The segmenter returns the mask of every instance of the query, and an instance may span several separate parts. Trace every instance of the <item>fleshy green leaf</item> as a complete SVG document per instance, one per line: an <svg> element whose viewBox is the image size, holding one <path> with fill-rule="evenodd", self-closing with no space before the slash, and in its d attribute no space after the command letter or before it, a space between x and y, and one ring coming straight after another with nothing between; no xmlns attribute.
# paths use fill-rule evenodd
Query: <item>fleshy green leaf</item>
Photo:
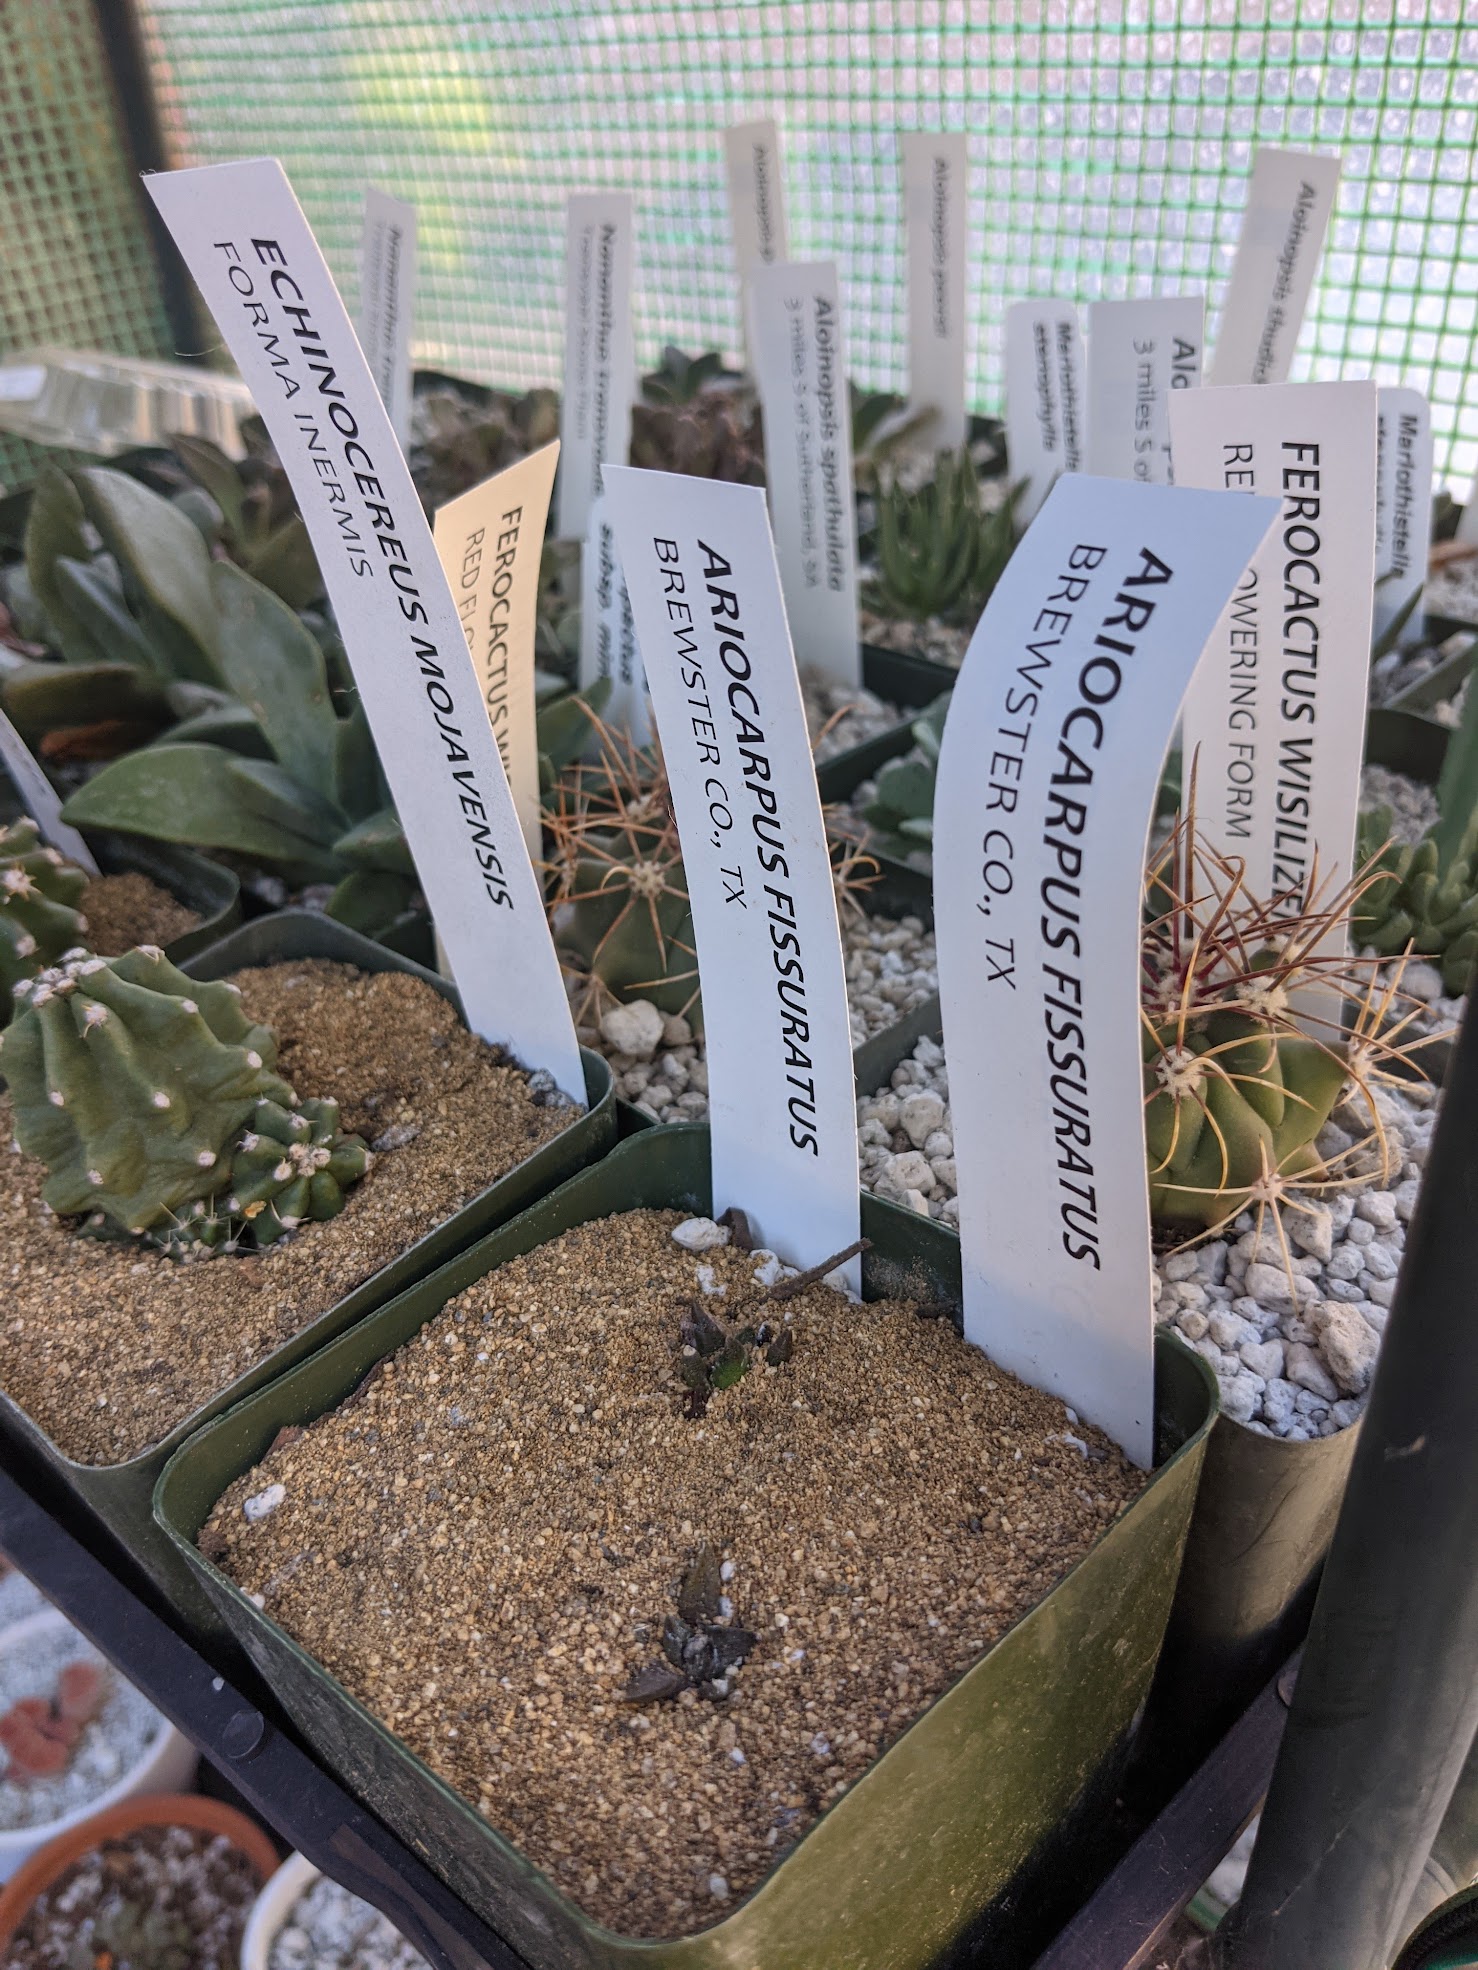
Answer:
<svg viewBox="0 0 1478 1970"><path fill-rule="evenodd" d="M211 559L203 539L188 517L164 498L123 473L95 466L76 473L76 483L85 511L118 564L126 592L136 605L146 632L157 626L167 646L167 659L178 674L213 683L222 682L218 658L218 623L210 579Z"/></svg>
<svg viewBox="0 0 1478 1970"><path fill-rule="evenodd" d="M211 584L219 619L219 659L226 683L259 723L277 760L295 779L324 799L335 795L339 720L333 708L322 650L295 614L279 597L227 561L212 566Z"/></svg>
<svg viewBox="0 0 1478 1970"><path fill-rule="evenodd" d="M63 811L74 825L107 827L191 846L229 850L301 873L307 879L330 879L338 873L333 857L320 843L278 825L242 800L238 775L254 764L211 744L149 746L111 763L74 794Z"/></svg>

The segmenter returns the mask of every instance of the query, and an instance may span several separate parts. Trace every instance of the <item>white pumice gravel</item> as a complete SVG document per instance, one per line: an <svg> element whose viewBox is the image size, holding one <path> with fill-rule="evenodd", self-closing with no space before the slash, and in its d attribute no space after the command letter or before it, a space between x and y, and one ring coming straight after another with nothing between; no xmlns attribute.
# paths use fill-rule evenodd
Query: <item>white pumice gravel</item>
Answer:
<svg viewBox="0 0 1478 1970"><path fill-rule="evenodd" d="M406 1942L382 1913L325 1876L318 1879L298 1900L270 1944L267 1970L425 1970L425 1959Z"/></svg>
<svg viewBox="0 0 1478 1970"><path fill-rule="evenodd" d="M40 1590L17 1568L11 1566L0 1557L0 1630L47 1608L50 1604Z"/></svg>
<svg viewBox="0 0 1478 1970"><path fill-rule="evenodd" d="M1284 1212L1289 1264L1269 1216L1260 1235L1246 1212L1219 1238L1158 1255L1153 1285L1158 1316L1207 1359L1219 1379L1224 1412L1261 1433L1298 1440L1333 1434L1355 1422L1363 1410L1434 1125L1438 1091L1415 1083L1399 1090L1377 1087L1373 1097L1390 1145L1390 1174L1378 1182L1379 1153L1375 1146L1345 1157L1343 1166L1365 1186L1311 1194ZM957 1184L943 1047L925 1037L891 1076L891 1084L857 1102L862 1187L949 1225L958 1226ZM1367 1132L1359 1114L1340 1107L1317 1144L1326 1157L1348 1152Z"/></svg>
<svg viewBox="0 0 1478 1970"><path fill-rule="evenodd" d="M1400 841L1413 844L1419 842L1438 817L1435 790L1397 771L1377 764L1366 764L1362 771L1360 806L1362 813L1384 807L1391 811L1391 833Z"/></svg>
<svg viewBox="0 0 1478 1970"><path fill-rule="evenodd" d="M807 673L801 676L802 694L807 726L816 760L823 761L908 723L914 715L908 708L889 703L861 685L848 686Z"/></svg>
<svg viewBox="0 0 1478 1970"><path fill-rule="evenodd" d="M111 1788L137 1764L166 1722L146 1697L110 1667L105 1667L106 1694L98 1714L84 1726L65 1771L54 1776L18 1779L0 1775L0 1828L8 1830L46 1825L80 1810ZM62 1669L74 1661L103 1662L101 1657L77 1630L57 1622L0 1650L0 1716L24 1698L54 1699Z"/></svg>
<svg viewBox="0 0 1478 1970"><path fill-rule="evenodd" d="M611 1065L618 1095L664 1122L702 1122L708 1118L707 1067L702 1045L685 1016L661 1014L647 1001L609 1008L595 1028L579 1028L579 1039L603 1053ZM841 926L848 992L851 1039L855 1046L896 1024L939 989L934 935L919 918L867 915L853 909L844 912Z"/></svg>
<svg viewBox="0 0 1478 1970"><path fill-rule="evenodd" d="M1437 647L1424 641L1384 653L1371 667L1370 694L1372 704L1380 706L1389 704L1448 659L1472 642L1472 630L1462 630ZM1462 695L1461 687L1451 698L1420 708L1425 715L1449 725L1456 723Z"/></svg>

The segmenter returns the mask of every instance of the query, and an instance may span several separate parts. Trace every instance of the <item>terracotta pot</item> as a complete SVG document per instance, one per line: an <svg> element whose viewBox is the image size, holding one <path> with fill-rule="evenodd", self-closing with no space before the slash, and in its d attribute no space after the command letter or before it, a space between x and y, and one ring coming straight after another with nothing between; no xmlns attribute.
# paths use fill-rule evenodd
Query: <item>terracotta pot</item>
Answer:
<svg viewBox="0 0 1478 1970"><path fill-rule="evenodd" d="M21 1866L0 1893L0 1952L6 1949L38 1896L54 1884L83 1853L147 1827L175 1825L227 1837L253 1864L262 1883L278 1868L278 1855L269 1836L252 1820L224 1802L198 1795L168 1794L131 1798L88 1818L48 1843Z"/></svg>

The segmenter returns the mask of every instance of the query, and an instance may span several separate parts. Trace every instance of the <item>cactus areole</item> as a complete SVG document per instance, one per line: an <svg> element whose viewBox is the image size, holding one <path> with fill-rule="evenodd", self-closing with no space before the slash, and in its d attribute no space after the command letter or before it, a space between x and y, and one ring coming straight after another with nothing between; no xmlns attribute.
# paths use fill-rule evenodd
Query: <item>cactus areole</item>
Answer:
<svg viewBox="0 0 1478 1970"><path fill-rule="evenodd" d="M16 988L16 1016L0 1043L0 1066L9 1082L17 1144L49 1169L43 1199L61 1216L82 1216L89 1231L128 1233L181 1258L270 1244L308 1219L328 1219L342 1209L347 1189L370 1167L371 1155L360 1138L341 1133L333 1101L301 1101L275 1070L276 1037L244 1014L234 985L189 980L152 945L111 960L78 947Z"/></svg>

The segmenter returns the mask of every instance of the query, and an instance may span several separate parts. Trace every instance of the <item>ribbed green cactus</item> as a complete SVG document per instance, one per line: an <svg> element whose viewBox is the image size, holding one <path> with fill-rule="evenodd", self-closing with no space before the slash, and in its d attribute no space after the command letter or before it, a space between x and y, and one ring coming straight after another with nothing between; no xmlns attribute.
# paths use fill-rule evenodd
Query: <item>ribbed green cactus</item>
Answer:
<svg viewBox="0 0 1478 1970"><path fill-rule="evenodd" d="M1152 1215L1163 1221L1218 1226L1256 1200L1264 1183L1324 1173L1315 1140L1339 1099L1348 1072L1344 1059L1330 1048L1283 1030L1258 1015L1225 1009L1212 1012L1180 1032L1176 1017L1147 1024L1144 1036L1146 1125Z"/></svg>
<svg viewBox="0 0 1478 1970"><path fill-rule="evenodd" d="M112 960L78 949L18 988L17 1016L0 1041L0 1067L9 1081L18 1146L48 1166L44 1200L60 1215L86 1214L92 1228L119 1228L174 1253L270 1243L308 1218L330 1218L342 1207L345 1190L369 1167L369 1152L359 1138L340 1134L333 1102L298 1103L291 1087L274 1072L277 1045L270 1029L249 1020L229 983L191 981L151 945Z"/></svg>
<svg viewBox="0 0 1478 1970"><path fill-rule="evenodd" d="M87 874L53 848L42 843L35 823L27 817L0 829L0 1025L9 1018L17 986L84 939L88 923L77 907L88 882Z"/></svg>
<svg viewBox="0 0 1478 1970"><path fill-rule="evenodd" d="M661 1011L700 1019L695 945L685 872L661 762L586 712L598 741L598 759L571 766L559 779L544 813L551 848L551 920L557 948L586 984L583 1014L598 1013L603 1003L647 999Z"/></svg>
<svg viewBox="0 0 1478 1970"><path fill-rule="evenodd" d="M1376 1164L1388 1171L1389 1152L1372 1089L1404 1053L1400 1027L1387 1034L1391 994L1361 961L1329 954L1336 935L1342 943L1359 880L1332 894L1257 898L1245 885L1245 867L1196 833L1194 780L1183 813L1146 871L1141 994L1144 1110L1151 1214L1198 1237L1220 1230L1251 1206L1261 1227L1266 1212L1310 1210L1306 1193L1338 1188ZM1365 1136L1326 1156L1317 1144L1321 1132L1340 1102L1342 1128L1364 1116Z"/></svg>
<svg viewBox="0 0 1478 1970"><path fill-rule="evenodd" d="M1437 963L1447 992L1455 996L1468 992L1478 958L1478 812L1473 815L1445 864L1434 833L1414 845L1391 840L1391 810L1381 808L1361 816L1358 837L1359 862L1371 880L1355 907L1352 931L1359 946L1390 957L1408 949Z"/></svg>

